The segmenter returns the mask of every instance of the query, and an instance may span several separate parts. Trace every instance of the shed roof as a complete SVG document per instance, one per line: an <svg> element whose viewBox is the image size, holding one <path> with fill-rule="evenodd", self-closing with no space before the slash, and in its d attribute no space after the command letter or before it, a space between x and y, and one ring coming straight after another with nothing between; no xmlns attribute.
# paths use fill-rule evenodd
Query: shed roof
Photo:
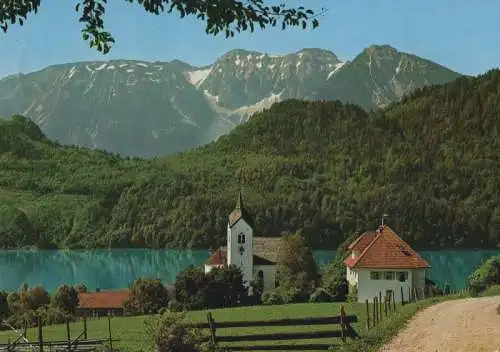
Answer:
<svg viewBox="0 0 500 352"><path fill-rule="evenodd" d="M130 296L130 290L121 290L119 291L112 291L90 292L80 293L78 294L79 300L79 304L77 308L96 309L107 309L122 308L125 302Z"/></svg>

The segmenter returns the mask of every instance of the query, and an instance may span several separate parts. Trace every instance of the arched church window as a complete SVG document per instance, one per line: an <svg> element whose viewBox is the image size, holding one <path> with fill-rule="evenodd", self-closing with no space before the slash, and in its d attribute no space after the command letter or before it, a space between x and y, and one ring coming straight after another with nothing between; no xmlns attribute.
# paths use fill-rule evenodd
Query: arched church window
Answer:
<svg viewBox="0 0 500 352"><path fill-rule="evenodd" d="M257 275L258 279L259 280L263 281L264 279L264 274L262 270L259 270Z"/></svg>
<svg viewBox="0 0 500 352"><path fill-rule="evenodd" d="M245 242L245 234L241 233L238 236L238 243L240 244L244 244Z"/></svg>

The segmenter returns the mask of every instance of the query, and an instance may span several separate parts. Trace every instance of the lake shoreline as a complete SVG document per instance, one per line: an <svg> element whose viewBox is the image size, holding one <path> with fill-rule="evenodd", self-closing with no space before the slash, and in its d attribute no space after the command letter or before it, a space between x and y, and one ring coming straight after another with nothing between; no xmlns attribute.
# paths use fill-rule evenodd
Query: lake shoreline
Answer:
<svg viewBox="0 0 500 352"><path fill-rule="evenodd" d="M92 291L98 288L102 290L113 290L127 288L137 277L155 277L167 284L173 283L178 273L190 265L202 265L209 258L209 250L149 249L106 248L91 250L87 249L71 250L28 250L24 249L10 250L0 250L0 267L2 271L0 278L0 290L15 291L25 282L30 286L43 285L49 292L63 284L74 285L83 283ZM459 289L463 288L469 274L473 270L486 259L494 255L500 255L500 249L482 250L468 250L454 249L445 250L417 251L422 257L430 263L431 267L428 271L428 277L441 286L450 283L454 288ZM336 254L335 250L313 251L318 268L330 262Z"/></svg>

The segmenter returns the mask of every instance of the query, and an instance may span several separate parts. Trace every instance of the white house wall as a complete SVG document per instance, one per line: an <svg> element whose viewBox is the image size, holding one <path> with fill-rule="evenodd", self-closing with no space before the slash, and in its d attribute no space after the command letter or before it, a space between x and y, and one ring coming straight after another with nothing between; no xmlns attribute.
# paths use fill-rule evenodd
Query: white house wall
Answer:
<svg viewBox="0 0 500 352"><path fill-rule="evenodd" d="M412 280L413 274L411 270L406 270L408 273L408 278L405 282L401 282L396 278L393 280L384 280L383 276L383 272L386 271L400 272L405 270L400 269L384 270L357 269L358 277L358 302L365 302L365 300L372 302L374 297L378 297L380 291L384 297L386 290L393 290L396 302L401 302L401 288L403 288L404 295L404 299L407 300L407 296L408 288L412 289ZM377 280L372 280L370 276L371 271L382 272L381 279Z"/></svg>
<svg viewBox="0 0 500 352"><path fill-rule="evenodd" d="M357 273L356 269L351 269L348 267L347 266L347 271L346 278L349 283L350 286L357 286L358 282L358 271Z"/></svg>
<svg viewBox="0 0 500 352"><path fill-rule="evenodd" d="M262 270L264 278L264 290L267 290L275 288L275 283L277 267L274 265L257 265L255 266L254 267L254 278L257 278L258 273L261 269Z"/></svg>

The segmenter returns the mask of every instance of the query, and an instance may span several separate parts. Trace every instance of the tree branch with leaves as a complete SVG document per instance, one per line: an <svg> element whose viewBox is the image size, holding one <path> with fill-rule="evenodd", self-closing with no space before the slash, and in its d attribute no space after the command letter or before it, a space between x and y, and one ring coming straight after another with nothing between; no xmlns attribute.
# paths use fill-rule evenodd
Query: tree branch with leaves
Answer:
<svg viewBox="0 0 500 352"><path fill-rule="evenodd" d="M226 38L245 31L253 32L258 26L262 29L279 26L284 30L289 27L298 27L305 29L309 27L316 28L319 24L318 17L326 11L322 9L317 13L301 6L296 8L287 7L284 3L269 6L266 0L248 0L244 1L234 0L123 0L129 3L138 3L146 12L157 15L176 12L183 18L187 16L193 16L206 23L206 33L214 36L224 32ZM95 47L100 53L107 54L115 41L111 33L105 31L104 17L108 4L108 0L80 0L76 3L75 10L79 16L79 21L83 23L82 35L84 40L89 42L90 47ZM0 5L0 27L4 33L9 29L9 25L18 23L22 26L27 20L28 14L37 13L41 5L41 0L1 0Z"/></svg>

